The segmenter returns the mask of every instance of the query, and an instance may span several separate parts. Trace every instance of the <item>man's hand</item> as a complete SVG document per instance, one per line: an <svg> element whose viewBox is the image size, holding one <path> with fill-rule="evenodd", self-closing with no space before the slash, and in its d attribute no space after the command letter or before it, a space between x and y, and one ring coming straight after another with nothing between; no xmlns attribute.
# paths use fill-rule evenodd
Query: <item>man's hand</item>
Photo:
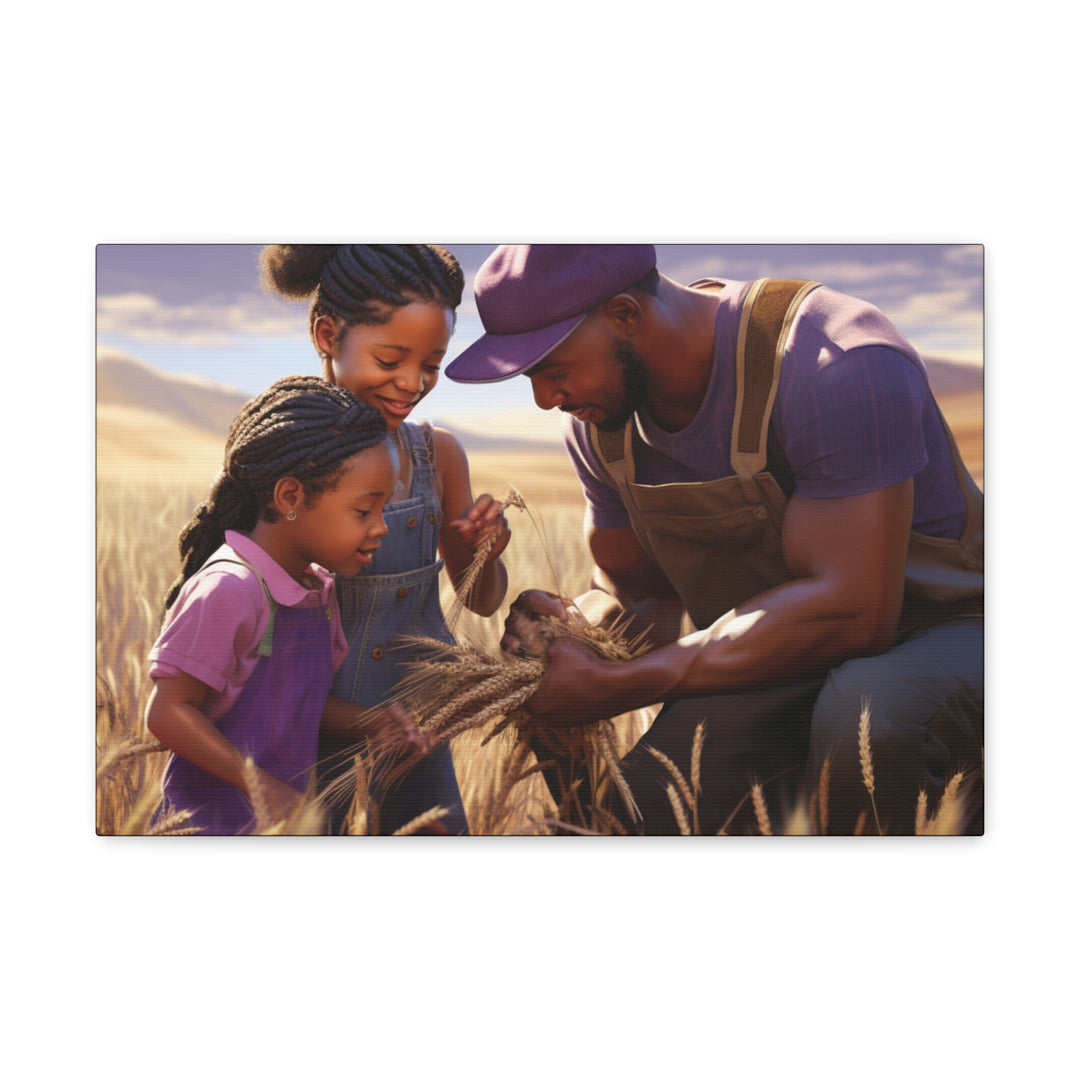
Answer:
<svg viewBox="0 0 1080 1080"><path fill-rule="evenodd" d="M521 593L511 606L504 628L504 633L500 644L503 651L511 655L521 657L539 657L547 653L557 637L556 624L567 621L567 603L553 594L533 589Z"/></svg>
<svg viewBox="0 0 1080 1080"><path fill-rule="evenodd" d="M603 659L592 649L583 643L567 637L560 637L551 644L547 651L548 667L536 690L524 707L536 720L552 726L580 725L595 722L617 714L618 710L613 713L609 693L605 688L605 677L618 662Z"/></svg>

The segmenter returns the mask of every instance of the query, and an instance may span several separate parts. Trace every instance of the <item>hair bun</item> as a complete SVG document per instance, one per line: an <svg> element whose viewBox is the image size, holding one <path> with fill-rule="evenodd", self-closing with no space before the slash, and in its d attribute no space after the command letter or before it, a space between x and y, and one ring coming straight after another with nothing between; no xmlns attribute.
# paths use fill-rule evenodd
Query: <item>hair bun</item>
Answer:
<svg viewBox="0 0 1080 1080"><path fill-rule="evenodd" d="M340 245L300 245L275 244L265 246L260 253L260 270L265 288L291 299L306 299L312 296L318 288L325 263L337 250Z"/></svg>

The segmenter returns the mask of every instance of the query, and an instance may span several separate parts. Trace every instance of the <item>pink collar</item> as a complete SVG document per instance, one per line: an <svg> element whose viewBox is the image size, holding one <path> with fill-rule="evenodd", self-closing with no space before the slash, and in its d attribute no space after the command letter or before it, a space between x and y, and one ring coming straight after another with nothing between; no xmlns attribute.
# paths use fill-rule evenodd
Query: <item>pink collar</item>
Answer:
<svg viewBox="0 0 1080 1080"><path fill-rule="evenodd" d="M226 530L225 536L226 542L235 553L255 567L262 576L274 600L282 606L294 607L305 601L312 592L317 593L321 604L328 603L331 590L335 587L333 577L327 570L314 564L309 564L308 573L320 583L317 589L308 589L294 579L252 539L234 530Z"/></svg>

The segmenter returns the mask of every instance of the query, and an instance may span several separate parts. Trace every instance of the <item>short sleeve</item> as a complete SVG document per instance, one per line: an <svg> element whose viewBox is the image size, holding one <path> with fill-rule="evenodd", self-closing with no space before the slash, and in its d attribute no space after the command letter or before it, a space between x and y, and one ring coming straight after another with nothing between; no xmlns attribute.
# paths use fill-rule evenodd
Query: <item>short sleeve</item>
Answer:
<svg viewBox="0 0 1080 1080"><path fill-rule="evenodd" d="M606 471L596 456L588 436L588 429L585 424L568 416L564 422L563 434L565 446L580 483L586 503L586 522L596 528L606 529L630 527L631 523L621 498Z"/></svg>
<svg viewBox="0 0 1080 1080"><path fill-rule="evenodd" d="M782 444L794 477L796 494L814 499L862 494L896 484L919 473L929 461L923 430L923 416L931 397L925 374L903 354L884 346L867 346L846 351L785 386L775 418Z"/></svg>
<svg viewBox="0 0 1080 1080"><path fill-rule="evenodd" d="M222 568L201 573L187 582L167 615L164 626L150 654L152 678L173 675L178 671L199 679L217 693L223 693L236 672L240 659L255 652L267 619L267 604L258 579L244 568Z"/></svg>

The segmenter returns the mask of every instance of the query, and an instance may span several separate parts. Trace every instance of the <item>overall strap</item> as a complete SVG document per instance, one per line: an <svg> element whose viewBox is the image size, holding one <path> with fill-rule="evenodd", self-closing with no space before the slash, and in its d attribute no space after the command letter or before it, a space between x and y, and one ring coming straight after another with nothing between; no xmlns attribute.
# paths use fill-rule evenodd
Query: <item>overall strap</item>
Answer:
<svg viewBox="0 0 1080 1080"><path fill-rule="evenodd" d="M737 341L736 367L737 389L731 448L731 464L748 499L754 502L759 501L753 477L766 469L768 427L777 391L783 358L796 314L804 299L820 283L812 281L764 278L755 281L743 302Z"/></svg>
<svg viewBox="0 0 1080 1080"><path fill-rule="evenodd" d="M234 552L233 553L212 556L201 569L223 562L233 563L245 566L255 575L263 590L269 606L269 616L268 623L257 649L257 655L269 658L272 654L272 644L276 613L279 606L273 599L266 583L258 569L252 564Z"/></svg>
<svg viewBox="0 0 1080 1080"><path fill-rule="evenodd" d="M737 342L736 369L737 385L734 423L732 432L731 463L748 498L753 502L760 502L753 476L765 469L768 426L777 390L782 361L796 313L803 300L820 283L812 281L764 278L754 282L743 303ZM622 432L601 431L594 425L589 425L590 441L600 460L622 491L624 482L634 482L632 436L635 422L632 416Z"/></svg>
<svg viewBox="0 0 1080 1080"><path fill-rule="evenodd" d="M632 416L621 431L602 430L592 424L588 425L590 440L597 455L618 486L623 491L623 482L634 482L634 462L632 450L632 437L634 425L634 420Z"/></svg>
<svg viewBox="0 0 1080 1080"><path fill-rule="evenodd" d="M428 482L440 503L443 497L443 484L438 469L435 440L432 426L429 421L423 420L416 425L414 430L410 432L410 425L403 425L401 429L408 441L413 460L414 468L427 470ZM416 429L422 437L422 441L414 438Z"/></svg>

